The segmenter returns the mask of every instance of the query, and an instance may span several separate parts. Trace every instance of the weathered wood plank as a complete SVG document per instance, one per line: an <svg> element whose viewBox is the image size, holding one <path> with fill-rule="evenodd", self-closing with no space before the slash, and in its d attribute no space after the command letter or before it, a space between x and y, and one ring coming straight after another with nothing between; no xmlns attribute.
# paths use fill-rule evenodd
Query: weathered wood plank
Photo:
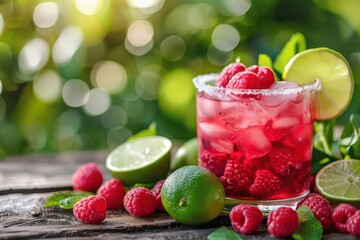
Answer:
<svg viewBox="0 0 360 240"><path fill-rule="evenodd" d="M86 162L97 162L102 170L106 179L110 178L105 166L106 152L80 152L76 153L65 153L57 155L35 155L19 157L10 157L0 163L0 239L22 239L45 238L74 238L79 239L83 238L100 239L168 239L174 240L187 239L207 239L207 235L222 225L231 228L228 215L222 215L209 224L197 227L190 227L178 223L165 213L157 213L154 217L142 219L133 217L124 211L108 211L106 220L102 224L96 225L83 224L76 220L71 212L56 207L43 209L42 205L45 200L52 192L71 188L71 177L76 168ZM267 234L265 221L254 235L243 235L243 239L275 239ZM349 235L337 233L333 231L325 234L323 239L337 239L344 240L357 239Z"/></svg>
<svg viewBox="0 0 360 240"><path fill-rule="evenodd" d="M97 162L106 178L110 178L109 174L105 167L106 151L97 152L83 152L55 154L41 155L31 155L24 157L15 156L6 158L4 161L0 161L0 195L19 192L23 193L42 192L47 192L57 190L71 189L71 177L76 168L82 164L89 162Z"/></svg>

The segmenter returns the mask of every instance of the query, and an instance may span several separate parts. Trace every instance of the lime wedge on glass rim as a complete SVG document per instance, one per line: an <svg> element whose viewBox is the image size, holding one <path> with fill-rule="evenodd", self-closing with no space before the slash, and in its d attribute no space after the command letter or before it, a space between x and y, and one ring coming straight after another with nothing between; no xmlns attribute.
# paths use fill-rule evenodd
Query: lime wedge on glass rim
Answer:
<svg viewBox="0 0 360 240"><path fill-rule="evenodd" d="M166 177L169 171L170 163L170 156L172 147L172 143L168 138L160 136L147 136L126 142L117 147L107 156L106 163L106 167L114 178L119 179L124 185L129 186L140 183L144 184L149 183L156 183L157 181Z"/></svg>
<svg viewBox="0 0 360 240"><path fill-rule="evenodd" d="M328 199L333 201L350 202L360 202L360 160L345 159L347 160L338 160L327 165L322 168L317 174L315 178L315 183L318 190L324 197Z"/></svg>
<svg viewBox="0 0 360 240"><path fill-rule="evenodd" d="M285 67L282 78L287 81L293 81L301 85L311 84L317 79L320 81L321 89L316 95L315 120L325 120L335 118L344 112L350 103L354 89L354 79L348 62L341 54L328 48L313 48L301 52L292 57Z"/></svg>

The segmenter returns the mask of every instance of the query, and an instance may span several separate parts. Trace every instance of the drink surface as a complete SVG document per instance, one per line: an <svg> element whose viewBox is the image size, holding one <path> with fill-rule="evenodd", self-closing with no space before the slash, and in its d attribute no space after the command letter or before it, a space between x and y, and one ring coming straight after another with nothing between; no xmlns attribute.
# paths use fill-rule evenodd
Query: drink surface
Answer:
<svg viewBox="0 0 360 240"><path fill-rule="evenodd" d="M243 199L259 199L270 200L292 198L308 193L310 182L314 112L313 108L314 102L312 91L291 91L283 90L289 88L298 89L296 84L291 82L277 82L269 90L278 92L274 94L239 94L234 93L226 94L209 94L205 91L197 91L197 134L199 141L199 165L207 168L216 174L221 179L228 197Z"/></svg>

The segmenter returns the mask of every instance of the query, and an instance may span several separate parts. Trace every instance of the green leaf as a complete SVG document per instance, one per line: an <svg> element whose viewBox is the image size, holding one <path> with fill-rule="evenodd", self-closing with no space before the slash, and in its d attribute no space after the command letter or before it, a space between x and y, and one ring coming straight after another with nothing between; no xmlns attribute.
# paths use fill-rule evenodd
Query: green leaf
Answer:
<svg viewBox="0 0 360 240"><path fill-rule="evenodd" d="M327 154L321 150L317 149L314 145L312 153L312 174L314 174L318 172L321 168L330 163L334 161L338 160L338 158Z"/></svg>
<svg viewBox="0 0 360 240"><path fill-rule="evenodd" d="M281 51L278 55L274 63L274 70L280 74L281 76L283 72L286 65L292 57L296 55L298 53L305 50L306 48L306 41L304 35L300 33L295 33L285 45Z"/></svg>
<svg viewBox="0 0 360 240"><path fill-rule="evenodd" d="M208 235L207 239L210 240L243 240L243 238L236 232L224 226L222 226L214 231Z"/></svg>
<svg viewBox="0 0 360 240"><path fill-rule="evenodd" d="M327 154L331 156L333 155L332 146L334 141L333 136L335 125L335 120L330 120L332 121L316 122L314 124L315 133L314 140L314 145L317 149L322 150Z"/></svg>
<svg viewBox="0 0 360 240"><path fill-rule="evenodd" d="M70 197L60 200L60 208L67 209L72 209L75 204L82 199L88 196L84 195L84 196L79 195L81 196L74 196Z"/></svg>
<svg viewBox="0 0 360 240"><path fill-rule="evenodd" d="M157 135L157 127L156 122L152 122L147 129L142 130L128 138L127 141L130 141L139 138L149 136L153 136Z"/></svg>
<svg viewBox="0 0 360 240"><path fill-rule="evenodd" d="M55 193L48 198L43 205L43 207L59 206L61 205L61 201L65 199L77 196L81 197L93 195L94 194L90 192L78 191L70 191L66 192L61 192Z"/></svg>
<svg viewBox="0 0 360 240"><path fill-rule="evenodd" d="M297 209L298 217L299 217L300 225L297 229L292 235L292 237L296 240L307 240L309 239L314 240L318 240L322 239L323 233L323 231L321 223L315 217L309 207L305 206L302 206Z"/></svg>
<svg viewBox="0 0 360 240"><path fill-rule="evenodd" d="M259 54L258 59L258 65L261 66L266 66L270 68L274 67L273 66L271 58L266 54Z"/></svg>

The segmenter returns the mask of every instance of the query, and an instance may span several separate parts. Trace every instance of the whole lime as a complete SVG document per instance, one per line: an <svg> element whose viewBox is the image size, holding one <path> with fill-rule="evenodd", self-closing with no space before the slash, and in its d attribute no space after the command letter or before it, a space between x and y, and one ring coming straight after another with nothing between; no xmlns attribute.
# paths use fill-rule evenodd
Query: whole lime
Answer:
<svg viewBox="0 0 360 240"><path fill-rule="evenodd" d="M170 169L172 171L174 171L182 167L190 165L198 165L198 141L196 137L188 140L183 143L178 149L172 159Z"/></svg>
<svg viewBox="0 0 360 240"><path fill-rule="evenodd" d="M224 206L225 194L223 186L220 181L219 178L210 171L202 167L193 165L191 166L186 166L178 169L168 176L162 187L161 196L163 205L168 214L177 221L184 224L193 226L207 223L219 216Z"/></svg>

